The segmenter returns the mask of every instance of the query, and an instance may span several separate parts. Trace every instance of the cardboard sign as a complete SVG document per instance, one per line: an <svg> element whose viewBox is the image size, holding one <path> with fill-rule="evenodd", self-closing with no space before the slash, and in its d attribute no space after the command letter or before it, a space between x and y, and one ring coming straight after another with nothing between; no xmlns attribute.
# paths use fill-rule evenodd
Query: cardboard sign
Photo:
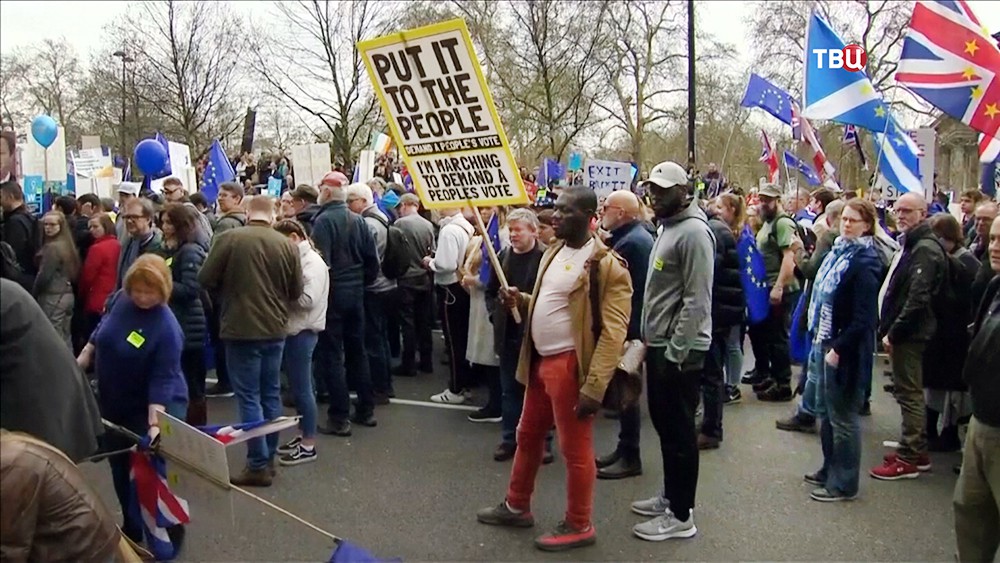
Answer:
<svg viewBox="0 0 1000 563"><path fill-rule="evenodd" d="M65 183L67 176L67 158L64 127L59 126L56 140L46 149L36 142L34 137L29 133L20 156L21 160L22 174L26 176L42 176L46 182L56 181ZM26 128L27 132L31 130L30 124Z"/></svg>
<svg viewBox="0 0 1000 563"><path fill-rule="evenodd" d="M584 177L584 185L594 190L598 197L605 197L614 191L623 190L628 190L631 184L632 176L632 165L628 163L591 159L587 159L583 167Z"/></svg>
<svg viewBox="0 0 1000 563"><path fill-rule="evenodd" d="M306 184L314 187L318 186L325 174L331 171L331 152L330 145L325 143L304 144L291 147L291 160L294 165L294 179L296 186L289 186L289 189L293 189L298 185Z"/></svg>
<svg viewBox="0 0 1000 563"><path fill-rule="evenodd" d="M936 145L936 131L928 126L908 131L908 133L918 147L918 164L921 175L921 183L924 193L922 194L929 203L935 195L933 186ZM891 185L883 175L879 173L874 186L880 190L882 198L889 201L895 201L900 197L901 193L895 186Z"/></svg>
<svg viewBox="0 0 1000 563"><path fill-rule="evenodd" d="M528 198L464 21L451 20L358 43L359 49L395 140L423 204L429 209L452 208L466 205L487 206L525 204Z"/></svg>
<svg viewBox="0 0 1000 563"><path fill-rule="evenodd" d="M211 480L224 487L228 487L230 474L226 454L226 446L206 434L178 419L164 412L157 413L161 434L161 448L163 452L178 459Z"/></svg>

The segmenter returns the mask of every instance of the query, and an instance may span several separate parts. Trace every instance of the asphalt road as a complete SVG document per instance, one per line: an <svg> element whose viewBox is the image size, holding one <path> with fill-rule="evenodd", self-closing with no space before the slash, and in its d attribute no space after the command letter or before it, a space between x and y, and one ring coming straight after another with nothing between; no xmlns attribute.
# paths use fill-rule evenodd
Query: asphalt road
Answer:
<svg viewBox="0 0 1000 563"><path fill-rule="evenodd" d="M642 519L628 511L629 502L655 494L661 483L659 448L655 432L645 415L642 438L644 475L616 482L598 481L594 516L599 538L595 546L562 554L544 554L533 547L532 538L558 523L565 508L564 467L560 459L540 471L533 507L537 526L531 530L498 529L477 524L474 511L503 499L511 464L492 461L491 453L499 438L499 425L467 422L466 411L398 403L377 408L378 428L355 428L353 438L319 437L317 462L281 469L272 487L254 492L322 528L365 547L382 557L399 557L406 561L746 561L952 561L954 549L951 497L956 477L950 469L960 454L934 455L934 470L916 480L880 483L863 474L860 497L856 502L827 504L810 501L802 475L818 468L822 461L818 436L776 431L773 420L790 412L792 404L769 405L747 397L742 404L725 407L723 448L702 454L696 513L699 534L693 539L651 543L632 537L631 526ZM334 545L328 538L246 497L218 489L182 472L176 491L191 503L192 517L182 561L326 561ZM882 378L877 378L872 417L863 419L863 472L879 461L884 452L881 441L897 437L900 415L894 401L881 390ZM423 402L445 387L444 367L438 366L438 373L395 381L397 398ZM106 464L83 467L111 507L117 509ZM598 454L614 448L618 422L599 417L595 434ZM235 399L210 399L210 419L217 423L236 421ZM236 445L230 455L232 472L242 468L244 449Z"/></svg>

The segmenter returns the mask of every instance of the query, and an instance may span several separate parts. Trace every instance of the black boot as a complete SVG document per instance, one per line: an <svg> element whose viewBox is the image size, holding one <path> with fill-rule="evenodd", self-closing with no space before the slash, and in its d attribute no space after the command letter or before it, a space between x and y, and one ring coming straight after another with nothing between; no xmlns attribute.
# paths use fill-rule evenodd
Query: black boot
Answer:
<svg viewBox="0 0 1000 563"><path fill-rule="evenodd" d="M960 450L962 445L958 435L958 426L953 425L944 427L937 439L928 439L928 450L932 452L955 452Z"/></svg>
<svg viewBox="0 0 1000 563"><path fill-rule="evenodd" d="M937 426L940 414L938 411L934 410L929 407L925 407L925 431L928 442L932 441L936 441L939 437Z"/></svg>
<svg viewBox="0 0 1000 563"><path fill-rule="evenodd" d="M598 469L597 474L597 479L614 480L637 476L642 474L642 466L641 459L638 452L621 452L619 459L612 464Z"/></svg>

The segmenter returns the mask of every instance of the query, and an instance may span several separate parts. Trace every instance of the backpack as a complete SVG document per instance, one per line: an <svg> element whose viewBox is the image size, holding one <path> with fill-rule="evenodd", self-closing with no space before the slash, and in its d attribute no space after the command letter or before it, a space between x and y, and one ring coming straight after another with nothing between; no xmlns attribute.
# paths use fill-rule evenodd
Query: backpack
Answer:
<svg viewBox="0 0 1000 563"><path fill-rule="evenodd" d="M804 250L807 256L811 256L815 250L817 241L817 237L814 231L807 229L800 224L792 217L786 214L779 214L775 219L768 236L769 240L773 240L774 246L780 249L777 240L777 230L778 222L784 219L788 219L793 223L796 234L803 244ZM801 284L805 281L805 277L798 267L796 267L794 273Z"/></svg>
<svg viewBox="0 0 1000 563"><path fill-rule="evenodd" d="M383 275L390 280L396 280L404 275L410 267L411 261L404 232L396 226L391 224L379 214L373 212L364 214L366 218L370 217L376 219L387 231L387 239L385 251L381 266Z"/></svg>

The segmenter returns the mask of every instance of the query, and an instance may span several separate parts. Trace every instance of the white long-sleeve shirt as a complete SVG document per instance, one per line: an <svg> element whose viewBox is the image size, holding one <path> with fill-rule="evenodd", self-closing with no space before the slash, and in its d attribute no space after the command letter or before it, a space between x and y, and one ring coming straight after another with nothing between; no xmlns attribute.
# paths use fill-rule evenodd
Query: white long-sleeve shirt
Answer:
<svg viewBox="0 0 1000 563"><path fill-rule="evenodd" d="M436 285L445 286L459 282L458 270L465 260L466 249L469 243L474 230L471 224L460 214L440 220L441 229L438 236L437 248L434 259L429 263L429 267L434 274L434 281Z"/></svg>

